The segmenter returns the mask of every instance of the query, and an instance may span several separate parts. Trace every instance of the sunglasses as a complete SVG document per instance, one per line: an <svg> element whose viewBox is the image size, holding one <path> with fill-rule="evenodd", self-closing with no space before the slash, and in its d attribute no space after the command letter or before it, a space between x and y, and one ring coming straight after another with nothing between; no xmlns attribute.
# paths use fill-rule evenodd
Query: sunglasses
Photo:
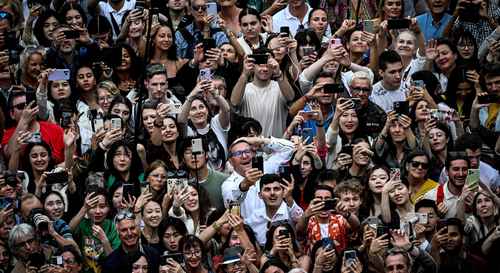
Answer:
<svg viewBox="0 0 500 273"><path fill-rule="evenodd" d="M19 110L23 110L25 109L27 104L25 103L18 103L20 104L13 105L13 107Z"/></svg>
<svg viewBox="0 0 500 273"><path fill-rule="evenodd" d="M131 220L135 219L135 216L132 212L128 211L123 211L119 213L115 216L116 222L119 222L126 219Z"/></svg>
<svg viewBox="0 0 500 273"><path fill-rule="evenodd" d="M429 165L428 163L425 163L417 161L412 161L410 162L412 167L414 168L418 168L419 166L423 168L424 169L428 169Z"/></svg>
<svg viewBox="0 0 500 273"><path fill-rule="evenodd" d="M196 11L200 11L201 8L201 11L205 11L207 10L207 6L206 5L196 6L194 6L193 4L192 9Z"/></svg>
<svg viewBox="0 0 500 273"><path fill-rule="evenodd" d="M354 93L370 93L371 91L371 89L369 88L353 88L350 90Z"/></svg>

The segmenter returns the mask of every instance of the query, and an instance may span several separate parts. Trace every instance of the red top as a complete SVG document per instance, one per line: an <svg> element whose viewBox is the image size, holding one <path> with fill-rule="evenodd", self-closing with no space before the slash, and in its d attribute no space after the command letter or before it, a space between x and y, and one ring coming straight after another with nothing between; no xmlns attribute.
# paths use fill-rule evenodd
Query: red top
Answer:
<svg viewBox="0 0 500 273"><path fill-rule="evenodd" d="M58 125L50 122L42 121L38 121L40 128L40 132L42 140L50 146L53 160L56 165L64 161L64 140L63 142L64 133L63 129ZM11 137L15 131L16 127L12 127L5 130L2 140L1 144L3 146L7 145Z"/></svg>

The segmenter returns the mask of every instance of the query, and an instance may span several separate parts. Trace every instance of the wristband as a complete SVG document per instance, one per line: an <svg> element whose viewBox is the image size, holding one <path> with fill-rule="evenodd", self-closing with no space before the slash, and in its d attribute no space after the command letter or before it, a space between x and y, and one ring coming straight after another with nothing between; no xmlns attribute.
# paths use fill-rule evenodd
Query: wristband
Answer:
<svg viewBox="0 0 500 273"><path fill-rule="evenodd" d="M212 225L216 232L219 232L222 226L220 225L216 222L215 221Z"/></svg>

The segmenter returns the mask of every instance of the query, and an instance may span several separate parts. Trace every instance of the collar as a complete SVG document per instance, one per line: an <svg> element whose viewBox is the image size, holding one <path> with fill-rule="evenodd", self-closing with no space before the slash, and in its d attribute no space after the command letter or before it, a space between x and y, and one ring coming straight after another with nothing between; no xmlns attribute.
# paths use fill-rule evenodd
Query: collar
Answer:
<svg viewBox="0 0 500 273"><path fill-rule="evenodd" d="M459 199L458 198L460 197L458 196L457 196L450 192L448 188L449 181L447 181L444 186L444 196L445 200Z"/></svg>
<svg viewBox="0 0 500 273"><path fill-rule="evenodd" d="M266 219L268 221L273 222L283 220L288 220L288 214L287 205L285 201L282 201L281 205L271 219L267 216L266 210L266 206L261 206L255 210L255 215L260 218Z"/></svg>
<svg viewBox="0 0 500 273"><path fill-rule="evenodd" d="M293 19L297 19L298 21L298 18L291 14L289 8L290 10L290 6L288 4L287 6L284 10L284 14L286 19L290 20ZM303 20L306 22L308 21L308 17L310 12L312 9L309 5L308 3L305 3L307 10L306 15L305 15ZM302 24L302 22L298 22L301 24Z"/></svg>

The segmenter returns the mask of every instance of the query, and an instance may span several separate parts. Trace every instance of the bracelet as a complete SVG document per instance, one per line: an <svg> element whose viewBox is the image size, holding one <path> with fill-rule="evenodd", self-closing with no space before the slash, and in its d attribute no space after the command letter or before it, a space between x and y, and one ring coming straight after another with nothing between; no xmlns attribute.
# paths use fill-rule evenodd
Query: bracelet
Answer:
<svg viewBox="0 0 500 273"><path fill-rule="evenodd" d="M319 123L316 121L315 123L317 127L323 127L324 126L324 122L320 123Z"/></svg>
<svg viewBox="0 0 500 273"><path fill-rule="evenodd" d="M216 222L215 221L212 225L216 232L220 231L220 230L222 226L220 225Z"/></svg>

